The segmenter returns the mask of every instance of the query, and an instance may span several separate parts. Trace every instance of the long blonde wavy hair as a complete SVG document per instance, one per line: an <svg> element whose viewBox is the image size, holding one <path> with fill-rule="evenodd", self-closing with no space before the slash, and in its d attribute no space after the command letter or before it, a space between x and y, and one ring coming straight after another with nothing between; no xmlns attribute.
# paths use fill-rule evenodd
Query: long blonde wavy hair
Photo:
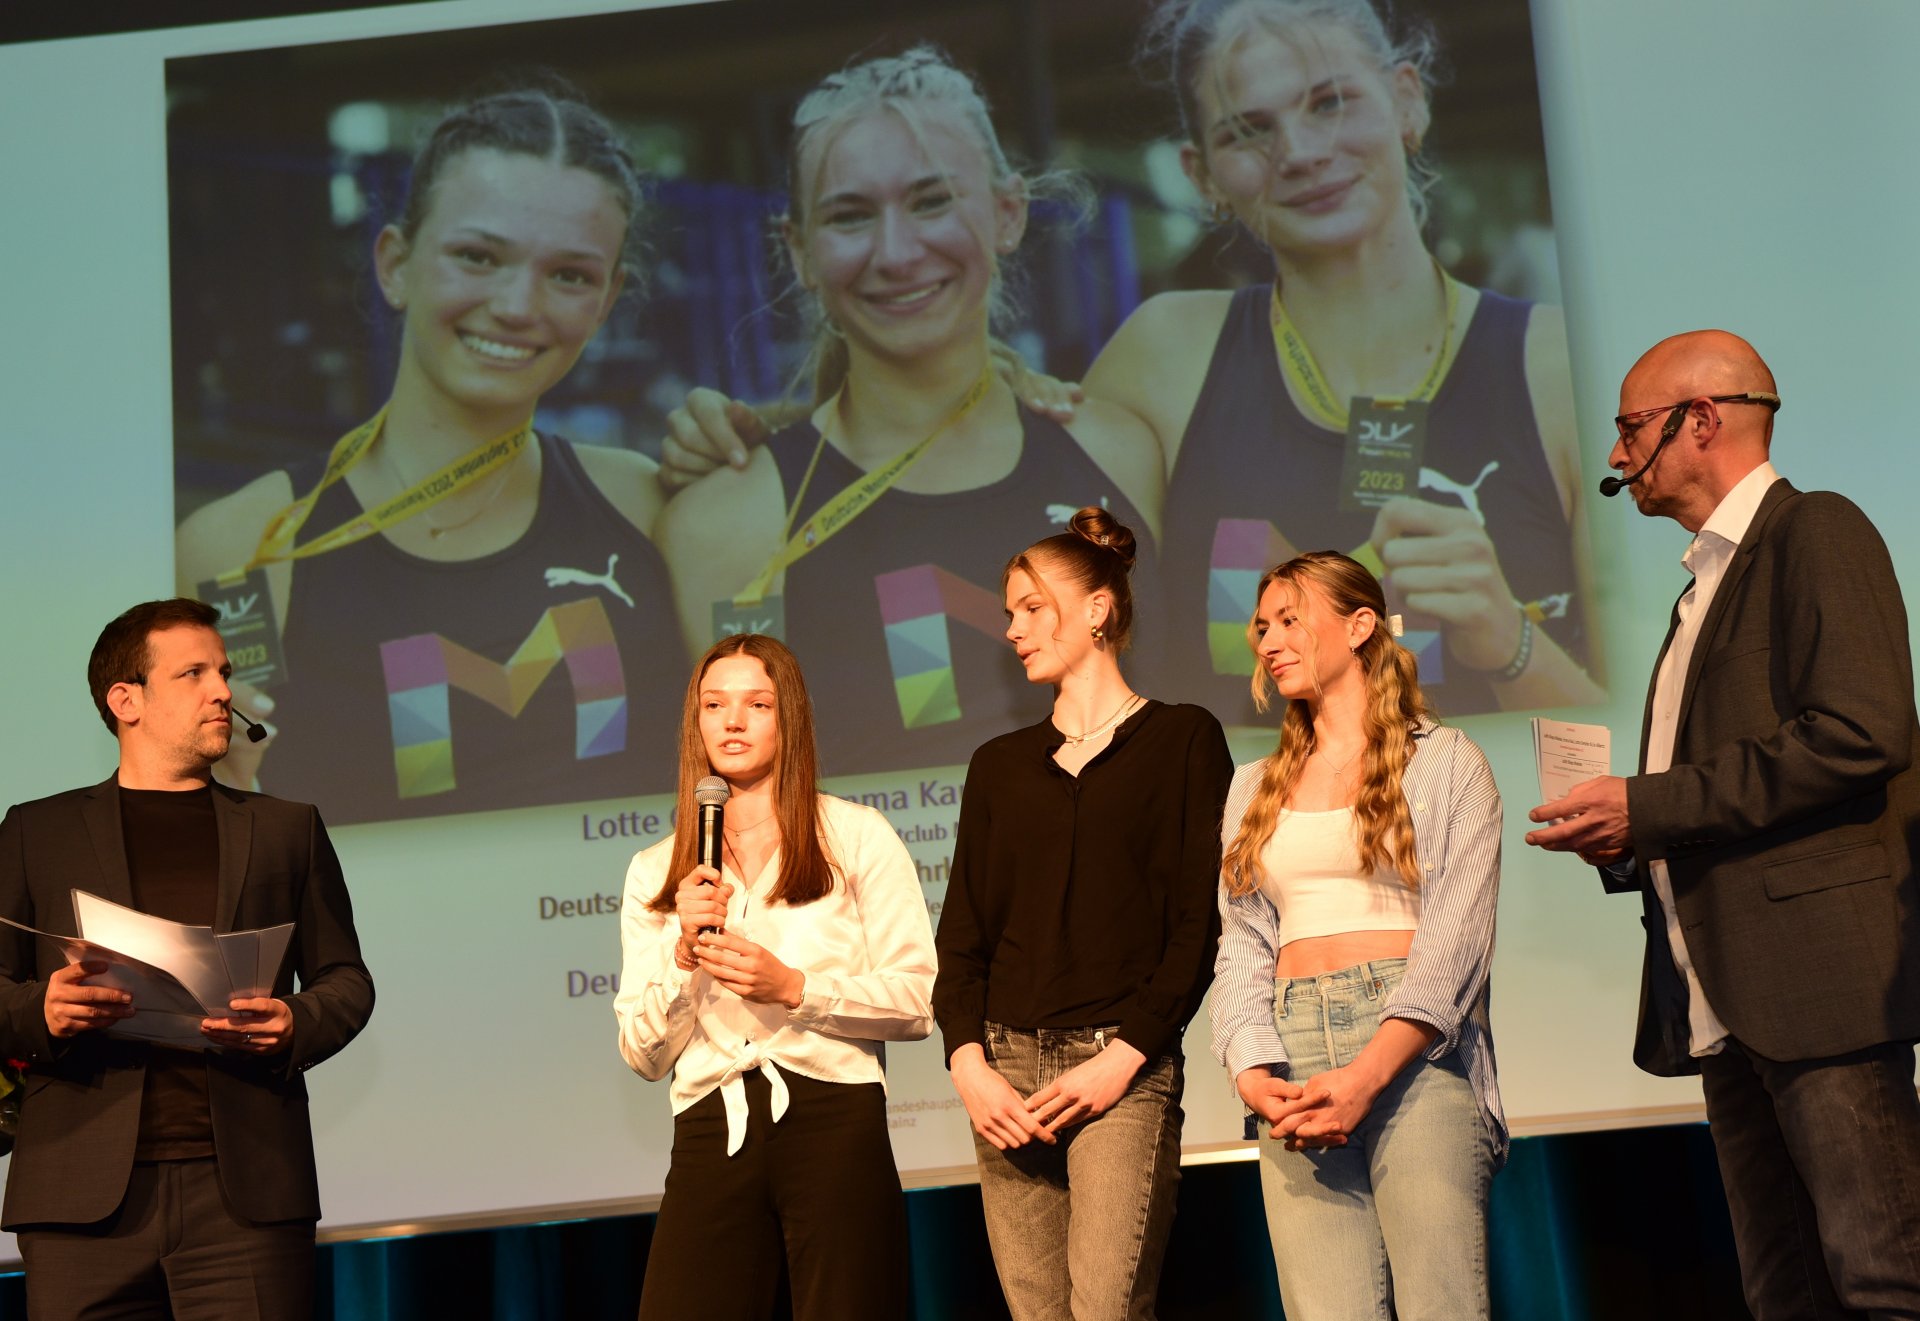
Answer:
<svg viewBox="0 0 1920 1321"><path fill-rule="evenodd" d="M1349 556L1331 551L1305 553L1267 571L1260 580L1256 600L1262 599L1271 585L1282 584L1297 610L1311 594L1325 603L1336 618L1345 619L1364 608L1375 612L1376 626L1356 650L1368 692L1362 721L1366 738L1361 785L1354 806L1355 843L1368 872L1390 865L1409 889L1418 890L1420 878L1412 820L1402 789L1403 776L1414 750L1414 733L1433 718L1419 685L1416 656L1390 634L1383 591L1375 576ZM1262 878L1260 858L1317 742L1307 705L1292 701L1283 715L1277 750L1265 762L1260 785L1223 859L1223 874L1230 894L1238 896L1256 889ZM1256 663L1252 687L1255 704L1264 711L1272 695L1272 681L1264 665ZM1249 645L1258 651L1257 617L1248 624Z"/></svg>

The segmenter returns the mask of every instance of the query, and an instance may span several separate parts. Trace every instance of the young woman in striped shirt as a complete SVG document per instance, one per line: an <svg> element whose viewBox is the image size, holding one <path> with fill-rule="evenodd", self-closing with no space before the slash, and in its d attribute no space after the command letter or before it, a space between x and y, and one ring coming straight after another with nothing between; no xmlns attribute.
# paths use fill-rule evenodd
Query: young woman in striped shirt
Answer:
<svg viewBox="0 0 1920 1321"><path fill-rule="evenodd" d="M1262 1184L1282 1299L1290 1321L1398 1315L1401 1321L1488 1316L1485 1216L1489 1185L1507 1147L1486 1010L1499 872L1501 805L1485 756L1463 733L1435 724L1419 687L1415 657L1392 637L1379 580L1347 555L1318 551L1296 557L1264 574L1249 635L1258 660L1253 693L1262 706L1275 689L1288 702L1276 753L1237 771L1225 810L1221 905L1223 925L1211 1014L1215 1048L1268 1139L1261 1143Z"/></svg>

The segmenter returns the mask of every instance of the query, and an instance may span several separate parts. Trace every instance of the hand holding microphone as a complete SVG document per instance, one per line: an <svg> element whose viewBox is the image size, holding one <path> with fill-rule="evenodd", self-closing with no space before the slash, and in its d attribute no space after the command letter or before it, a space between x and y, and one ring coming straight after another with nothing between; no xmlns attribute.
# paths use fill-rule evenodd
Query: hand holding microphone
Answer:
<svg viewBox="0 0 1920 1321"><path fill-rule="evenodd" d="M732 793L725 780L717 776L706 776L696 784L694 796L698 812L698 859L700 866L711 871L713 878L705 884L717 884L722 863L724 806ZM724 907L720 920L700 929L704 931L721 929L724 925Z"/></svg>
<svg viewBox="0 0 1920 1321"><path fill-rule="evenodd" d="M679 966L689 971L696 965L695 942L700 935L724 930L732 887L722 880L720 871L722 852L724 805L732 792L726 782L718 776L708 776L697 782L694 795L697 808L697 866L680 881L676 894L676 912L682 928L676 953Z"/></svg>

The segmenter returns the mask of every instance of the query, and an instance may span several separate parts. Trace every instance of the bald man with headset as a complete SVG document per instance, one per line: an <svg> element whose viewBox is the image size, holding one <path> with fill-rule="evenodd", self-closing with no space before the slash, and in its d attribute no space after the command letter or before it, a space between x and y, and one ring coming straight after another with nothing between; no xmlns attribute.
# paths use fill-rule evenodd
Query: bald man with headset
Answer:
<svg viewBox="0 0 1920 1321"><path fill-rule="evenodd" d="M1920 1318L1920 1102L1916 1102L1914 1041L1920 1037L1920 769L1907 618L1888 549L1860 509L1837 493L1796 491L1769 463L1773 416L1781 405L1770 370L1746 341L1723 331L1699 331L1663 340L1637 362L1623 381L1606 495L1628 488L1642 514L1672 518L1695 536L1682 561L1694 577L1676 604L1646 702L1639 775L1593 779L1533 811L1528 843L1595 863L1609 892L1639 892L1648 935L1635 1063L1658 1076L1700 1073L1735 1232L1747 1302L1758 1321L1813 1317Z"/></svg>

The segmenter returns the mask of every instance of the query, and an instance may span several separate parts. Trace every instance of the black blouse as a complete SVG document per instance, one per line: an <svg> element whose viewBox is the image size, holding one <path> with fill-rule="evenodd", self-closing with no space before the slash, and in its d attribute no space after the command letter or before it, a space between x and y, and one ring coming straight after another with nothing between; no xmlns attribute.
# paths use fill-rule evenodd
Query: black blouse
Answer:
<svg viewBox="0 0 1920 1321"><path fill-rule="evenodd" d="M1233 770L1221 725L1202 707L1149 702L1116 729L1109 744L1075 776L1051 759L1065 740L1050 719L989 741L975 753L967 773L946 899L936 940L940 963L932 1000L948 1059L961 1045L983 1042L985 1020L1023 1029L1118 1024L1118 1035L1151 1060L1173 1049L1211 981L1218 931L1217 898L1223 805Z"/></svg>

